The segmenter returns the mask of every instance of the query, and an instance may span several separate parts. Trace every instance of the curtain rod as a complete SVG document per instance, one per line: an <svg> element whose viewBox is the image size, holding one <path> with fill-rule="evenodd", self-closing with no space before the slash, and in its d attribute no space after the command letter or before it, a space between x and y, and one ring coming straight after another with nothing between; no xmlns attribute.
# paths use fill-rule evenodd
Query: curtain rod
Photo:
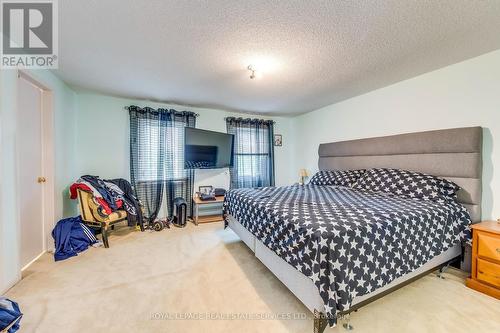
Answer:
<svg viewBox="0 0 500 333"><path fill-rule="evenodd" d="M270 120L254 118L250 118L234 117L225 117L224 119L225 121L230 120L240 121L245 122L265 122L274 124L277 123L273 120Z"/></svg>
<svg viewBox="0 0 500 333"><path fill-rule="evenodd" d="M197 118L199 115L200 114L190 111L180 111L173 109L163 109L165 110L177 112L186 112L193 113ZM153 111L158 112L158 109L150 108L152 107L146 107L142 108L140 107L136 107L140 110L144 110L146 108L151 109ZM130 106L124 106L124 109L128 111L130 110Z"/></svg>

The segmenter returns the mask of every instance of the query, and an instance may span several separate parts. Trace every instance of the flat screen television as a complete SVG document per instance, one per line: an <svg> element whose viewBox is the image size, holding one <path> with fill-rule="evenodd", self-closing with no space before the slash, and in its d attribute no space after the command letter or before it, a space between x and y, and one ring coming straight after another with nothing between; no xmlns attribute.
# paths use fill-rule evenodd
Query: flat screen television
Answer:
<svg viewBox="0 0 500 333"><path fill-rule="evenodd" d="M233 153L234 135L223 133L187 127L185 129L185 144L184 149L185 169L215 169L219 168L232 167L233 163Z"/></svg>

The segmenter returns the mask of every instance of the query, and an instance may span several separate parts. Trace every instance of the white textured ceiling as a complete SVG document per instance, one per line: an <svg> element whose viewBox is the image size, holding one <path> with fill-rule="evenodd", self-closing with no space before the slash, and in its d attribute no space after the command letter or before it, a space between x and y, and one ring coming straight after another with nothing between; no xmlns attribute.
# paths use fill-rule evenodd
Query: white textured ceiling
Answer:
<svg viewBox="0 0 500 333"><path fill-rule="evenodd" d="M428 0L299 1L215 0L206 1L168 0L63 0L59 2L60 68L55 73L72 86L114 95L197 106L212 107L256 113L285 114L303 113L451 64L500 48L500 0ZM264 68L260 79L250 81L246 65L261 62Z"/></svg>

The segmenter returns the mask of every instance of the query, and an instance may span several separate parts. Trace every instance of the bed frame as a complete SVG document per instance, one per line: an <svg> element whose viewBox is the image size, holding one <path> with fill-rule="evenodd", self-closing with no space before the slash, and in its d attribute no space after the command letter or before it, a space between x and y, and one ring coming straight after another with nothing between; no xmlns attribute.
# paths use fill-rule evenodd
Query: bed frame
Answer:
<svg viewBox="0 0 500 333"><path fill-rule="evenodd" d="M440 130L321 144L319 148L319 170L329 170L366 169L380 167L396 168L421 172L449 179L459 185L461 189L458 193L458 201L468 209L473 223L481 221L482 167L482 127L476 127ZM323 332L327 325L324 310L323 302L316 287L313 282L269 249L235 219L229 215L229 226L255 254L258 259L314 314L314 332ZM350 308L346 311L339 313L339 318L347 318L344 328L353 329L348 320L348 314L371 302L408 284L432 271L445 267L452 261L463 258L463 251L459 243L454 247L435 257L418 269L395 280L385 286L366 295L355 297Z"/></svg>

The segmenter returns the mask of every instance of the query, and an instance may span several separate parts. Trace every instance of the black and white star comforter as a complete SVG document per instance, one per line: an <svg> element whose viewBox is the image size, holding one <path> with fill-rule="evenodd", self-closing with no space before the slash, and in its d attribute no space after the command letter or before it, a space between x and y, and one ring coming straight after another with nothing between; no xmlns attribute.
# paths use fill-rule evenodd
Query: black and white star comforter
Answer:
<svg viewBox="0 0 500 333"><path fill-rule="evenodd" d="M469 226L471 221L467 210L453 199L428 200L412 198L379 192L372 192L337 186L304 185L298 186L239 189L229 191L225 197L224 213L232 216L269 248L299 271L313 280L323 300L330 325L336 325L336 312L348 310L354 297L369 293L416 269L459 242L470 238Z"/></svg>

